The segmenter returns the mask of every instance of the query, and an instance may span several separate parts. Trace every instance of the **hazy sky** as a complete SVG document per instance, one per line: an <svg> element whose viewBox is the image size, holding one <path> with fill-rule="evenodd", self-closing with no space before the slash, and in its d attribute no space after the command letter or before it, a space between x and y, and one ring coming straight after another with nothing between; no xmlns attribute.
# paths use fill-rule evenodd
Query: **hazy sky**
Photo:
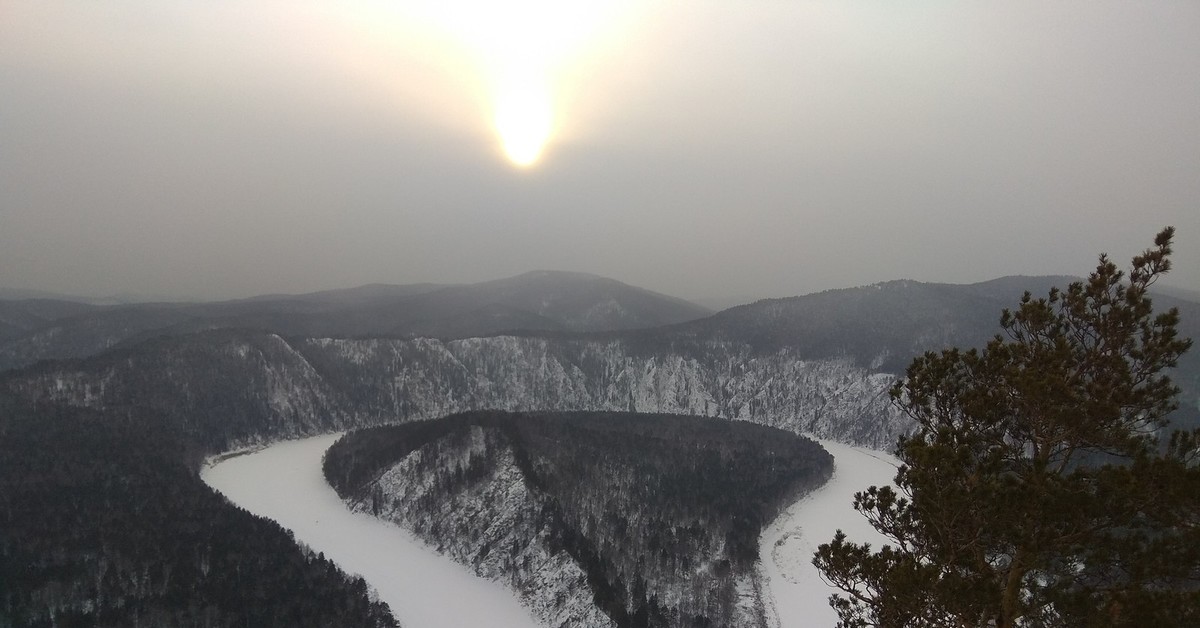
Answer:
<svg viewBox="0 0 1200 628"><path fill-rule="evenodd" d="M1011 274L1085 274L1103 250L1124 264L1166 223L1178 227L1172 284L1200 290L1200 1L827 2L492 2L464 3L118 0L65 2L0 0L0 286L94 295L124 292L202 298L305 291L370 283L472 282L541 269L583 270L680 296L783 296L892 279L970 282ZM548 132L537 162L520 168L504 148L534 153Z"/></svg>

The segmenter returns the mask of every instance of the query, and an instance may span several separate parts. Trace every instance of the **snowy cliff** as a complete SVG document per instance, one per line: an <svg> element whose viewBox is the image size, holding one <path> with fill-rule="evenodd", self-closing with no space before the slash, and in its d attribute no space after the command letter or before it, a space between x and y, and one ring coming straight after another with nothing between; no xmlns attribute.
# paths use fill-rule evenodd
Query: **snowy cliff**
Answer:
<svg viewBox="0 0 1200 628"><path fill-rule="evenodd" d="M504 336L444 342L430 339L400 340L305 340L298 348L328 380L347 377L338 387L350 396L346 405L353 408L361 424L430 418L473 409L536 410L603 410L692 414L750 421L851 444L889 449L910 424L889 402L888 391L895 377L865 369L844 358L805 360L788 348L764 356L739 343L711 342L647 352L623 340L571 340Z"/></svg>
<svg viewBox="0 0 1200 628"><path fill-rule="evenodd" d="M649 348L621 338L605 340L502 336L448 341L429 339L287 339L268 333L222 330L154 340L79 361L49 362L3 375L0 385L28 398L104 410L123 409L157 414L167 425L193 437L213 453L244 445L356 427L432 418L473 409L534 410L601 410L676 413L744 420L856 445L889 449L910 424L889 402L887 392L894 376L866 369L847 358L805 359L788 347L764 354L740 343L708 341Z"/></svg>

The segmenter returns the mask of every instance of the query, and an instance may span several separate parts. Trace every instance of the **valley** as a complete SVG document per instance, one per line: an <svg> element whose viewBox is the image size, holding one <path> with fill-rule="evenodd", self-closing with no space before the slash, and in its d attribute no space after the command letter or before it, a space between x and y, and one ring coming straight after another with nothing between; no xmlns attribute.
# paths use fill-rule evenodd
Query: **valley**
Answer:
<svg viewBox="0 0 1200 628"><path fill-rule="evenodd" d="M137 324L88 305L21 301L0 303L8 345L26 366L0 370L0 515L13 522L0 544L0 572L17 583L0 602L0 615L24 618L13 625L49 626L72 619L108 627L145 617L210 618L220 625L319 626L329 617L345 617L348 625L389 626L388 610L371 601L361 579L337 571L314 542L297 545L280 526L220 501L199 479L203 461L211 456L335 433L392 424L411 425L470 411L628 413L702 416L723 424L756 425L822 439L841 462L835 479L748 545L767 559L761 576L743 570L737 595L759 601L738 625L768 625L776 615L787 625L828 612L825 587L770 596L763 593L814 582L806 555L832 535L832 525L848 527L861 518L849 510L849 495L871 483L887 482L893 473L882 466L847 488L838 483L880 463L865 450L889 450L913 425L890 401L888 391L905 363L918 352L952 345L977 346L997 330L997 311L1025 286L1035 290L1052 278L1009 278L964 286L895 282L750 304L703 318L642 329L620 329L616 318L591 319L588 313L629 311L635 301L614 309L603 289L591 300L577 298L598 286L596 278L533 274L514 283L543 286L541 290L456 290L452 302L478 315L471 337L296 335L285 333L309 309L340 303L325 321L388 320L377 299L391 298L396 320L408 320L410 300L451 287L368 287L331 294L251 299L235 308L280 307L278 325L262 318L258 327L226 327L215 318L198 326L145 329L118 339L107 322ZM648 594L643 573L672 571L670 562L618 568L612 599L643 600L646 617L668 605ZM1198 424L1200 370L1193 351L1181 360L1172 377L1183 388L1175 425ZM518 489L519 447L484 438L497 463L471 470L496 479L487 491ZM467 545L457 558L517 582L536 571L508 571L500 557L542 558L541 549L522 555L509 538L508 552ZM608 625L594 605L559 604L556 594L536 614L579 625ZM522 582L533 588L586 581L589 573L566 563ZM559 321L548 329L505 328L537 311ZM458 534L485 534L459 513L445 515ZM554 467L571 461L570 449L536 448ZM1196 304L1181 302L1188 335L1196 335ZM296 582L319 583L322 599L295 595ZM573 330L571 320L601 320L605 330ZM383 515L385 508L361 497L356 508ZM427 521L424 540L450 548ZM635 534L625 534L629 557L643 551ZM633 603L614 615L638 618L644 606ZM451 494L426 491L425 500L454 502ZM582 281L583 289L562 291L563 280ZM241 586L247 574L262 574L253 588ZM632 500L621 506L623 517L637 509ZM681 599L679 583L663 596ZM507 307L517 318L490 316ZM256 459L249 455L231 458L225 465ZM51 360L60 349L75 357Z"/></svg>
<svg viewBox="0 0 1200 628"><path fill-rule="evenodd" d="M445 0L318 3L0 0L0 628L917 628L1200 627L1200 115L1200 2L577 2Z"/></svg>
<svg viewBox="0 0 1200 628"><path fill-rule="evenodd" d="M202 479L237 505L259 515L272 518L293 532L297 540L338 563L348 573L362 575L405 627L503 626L515 628L541 626L503 584L478 578L470 570L418 540L400 528L361 512L352 512L321 476L321 456L340 434L332 434L278 443L257 451L226 459L204 470ZM825 601L831 590L821 581L810 561L815 545L831 539L835 528L843 528L854 538L870 540L873 532L850 506L853 493L869 485L888 483L895 470L888 455L823 440L821 445L834 454L837 469L829 483L788 507L763 533L760 540L760 568L765 577L768 606L779 628L816 628L833 625L836 619Z"/></svg>

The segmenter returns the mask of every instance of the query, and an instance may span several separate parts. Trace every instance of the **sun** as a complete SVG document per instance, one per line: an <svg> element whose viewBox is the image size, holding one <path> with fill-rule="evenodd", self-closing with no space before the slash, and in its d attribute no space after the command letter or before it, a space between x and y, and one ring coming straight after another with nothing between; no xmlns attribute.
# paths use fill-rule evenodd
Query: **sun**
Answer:
<svg viewBox="0 0 1200 628"><path fill-rule="evenodd" d="M506 156L514 165L525 168L534 165L541 156L553 132L553 110L550 91L545 85L531 79L515 81L502 86L498 91L495 109L494 123Z"/></svg>

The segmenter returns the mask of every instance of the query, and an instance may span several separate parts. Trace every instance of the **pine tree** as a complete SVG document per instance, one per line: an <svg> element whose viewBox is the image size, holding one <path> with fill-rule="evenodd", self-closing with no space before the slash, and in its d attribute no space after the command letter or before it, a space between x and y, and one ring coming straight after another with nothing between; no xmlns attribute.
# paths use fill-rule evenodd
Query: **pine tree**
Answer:
<svg viewBox="0 0 1200 628"><path fill-rule="evenodd" d="M1154 247L1135 257L1128 277L1103 255L1091 276L1037 300L1026 293L1015 313L1005 310L1000 320L1003 331L980 350L950 349L917 357L891 392L894 401L918 424L913 434L900 440L896 453L902 462L892 487L872 487L855 495L855 507L891 542L878 549L849 541L841 531L815 554L814 563L841 594L829 598L843 626L1200 626L1200 431L1160 438L1179 391L1165 374L1192 342L1177 336L1178 311L1154 314L1146 291L1170 266L1172 227L1157 234Z"/></svg>

